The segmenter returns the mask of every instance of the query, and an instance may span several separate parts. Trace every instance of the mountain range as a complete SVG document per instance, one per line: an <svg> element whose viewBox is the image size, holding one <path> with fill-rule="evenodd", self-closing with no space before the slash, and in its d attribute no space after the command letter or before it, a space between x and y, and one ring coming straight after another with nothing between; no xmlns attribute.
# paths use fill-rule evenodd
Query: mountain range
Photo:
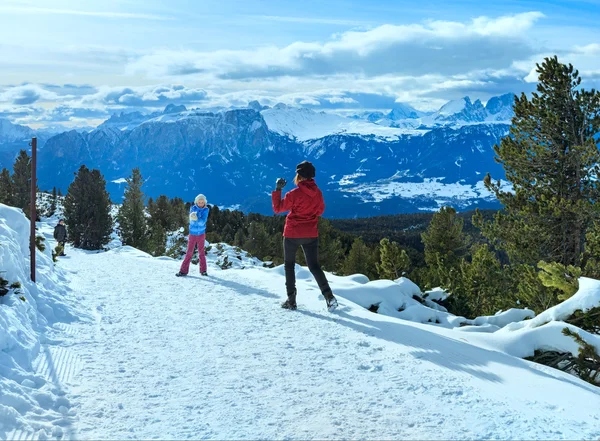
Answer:
<svg viewBox="0 0 600 441"><path fill-rule="evenodd" d="M482 180L487 171L495 178L505 177L501 166L494 161L493 145L507 135L512 114L513 94L491 98L485 106L478 100L472 102L469 97L447 103L436 112L424 113L402 103L387 112L364 112L350 117L280 104L268 108L252 101L248 107L210 111L169 105L162 111L146 114L138 112L115 114L93 130L71 130L42 139L38 164L40 189L58 187L65 191L73 179L73 174L81 164L100 169L106 178L110 194L117 203L124 192L124 180L134 167L139 167L145 179L144 191L151 198L163 194L191 199L199 192L206 194L212 202L221 206L265 213L271 212L269 196L277 177L283 176L292 181L295 165L305 159L312 161L317 169L316 179L325 194L327 209L325 215L331 217L367 217L372 215L434 210L447 203L463 210L475 207L498 207L497 202L483 189ZM0 123L0 152L16 154L15 145L22 145L36 132L4 121ZM0 166L11 166L5 154Z"/></svg>

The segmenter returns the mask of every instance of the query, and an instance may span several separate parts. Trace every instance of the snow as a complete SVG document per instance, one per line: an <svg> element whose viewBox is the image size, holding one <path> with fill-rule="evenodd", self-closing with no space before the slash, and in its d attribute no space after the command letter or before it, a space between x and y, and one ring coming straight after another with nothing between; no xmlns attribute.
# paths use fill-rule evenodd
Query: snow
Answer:
<svg viewBox="0 0 600 441"><path fill-rule="evenodd" d="M491 200L495 198L485 187L481 180L475 184L451 183L440 182L446 178L440 177L426 178L421 182L399 182L393 177L371 183L355 184L353 179L362 175L358 173L345 176L339 181L339 185L344 187L340 191L356 194L361 197L364 202L371 202L378 203L393 197L414 198L426 197L435 199L438 204L438 208L427 208L436 211L441 206L447 204L449 200L456 199L468 200L480 199ZM510 191L511 187L509 182L502 180L502 191Z"/></svg>
<svg viewBox="0 0 600 441"><path fill-rule="evenodd" d="M440 108L437 114L441 116L450 116L462 112L466 107L467 103L465 99L466 98L462 98L457 100L452 100L447 103Z"/></svg>
<svg viewBox="0 0 600 441"><path fill-rule="evenodd" d="M261 111L261 114L270 130L296 139L300 141L305 141L317 139L336 134L372 135L389 140L394 140L405 134L422 135L428 131L421 130L386 127L366 121L349 118L335 114L322 112L316 112L309 109L291 107L283 105Z"/></svg>
<svg viewBox="0 0 600 441"><path fill-rule="evenodd" d="M585 312L595 307L600 307L600 282L597 280L583 277L579 279L579 289L573 296L559 304L543 312L530 322L526 323L528 327L537 327L551 321L561 321L566 319L578 310Z"/></svg>
<svg viewBox="0 0 600 441"><path fill-rule="evenodd" d="M285 298L283 267L264 268L257 264L223 271L216 263L226 255L238 261L235 248L223 246L220 256L215 243L208 256L209 277L201 277L195 264L186 278L173 277L181 262L168 258L154 258L130 247L117 247L107 252L86 252L67 247L67 255L54 266L47 253L40 253L40 278L38 284L24 283L25 303L13 297L0 303L0 315L10 326L1 325L2 339L13 342L0 351L0 438L125 439L545 439L597 439L600 435L600 389L571 375L517 358L534 346L574 344L557 337L564 324L558 321L512 330L510 324L494 332L485 332L525 315L511 310L483 320L479 332L467 332L459 327L463 319L415 300L423 294L409 279L370 281L363 275L344 277L327 274L341 307L330 314L308 269L297 266L298 311L283 311L278 304ZM0 205L0 264L11 271L10 279L27 280L27 224L21 212ZM563 306L551 314L558 318L568 308L593 304L599 283L583 281L570 306ZM40 223L40 232L50 240L54 221ZM428 292L429 301L446 297L439 289ZM380 313L374 314L365 308L378 301Z"/></svg>
<svg viewBox="0 0 600 441"><path fill-rule="evenodd" d="M482 196L477 190L476 186L457 183L447 183L439 182L445 178L426 178L421 182L398 182L394 180L383 180L373 183L369 183L343 188L342 191L361 194L365 200L377 203L389 198L396 196L411 198L425 196L430 196L440 198L456 197L469 198L474 198ZM355 182L345 179L342 184L346 186Z"/></svg>
<svg viewBox="0 0 600 441"><path fill-rule="evenodd" d="M3 277L11 282L21 282L21 287L17 292L13 291L0 298L0 438L7 439L6 432L12 430L22 430L34 433L46 433L58 435L64 432L61 427L67 426L73 422L71 397L66 397L61 385L53 382L46 373L54 374L59 368L52 365L53 356L60 353L51 336L52 330L75 320L74 312L80 317L86 317L84 312L78 311L76 299L66 285L67 280L65 272L52 264L51 249L48 245L44 252L36 251L38 266L36 273L37 283L30 282L29 253L29 223L21 210L0 204L0 266Z"/></svg>
<svg viewBox="0 0 600 441"><path fill-rule="evenodd" d="M0 118L0 144L13 142L20 141L30 141L33 136L36 136L35 131L30 128L29 127L11 123L8 119Z"/></svg>

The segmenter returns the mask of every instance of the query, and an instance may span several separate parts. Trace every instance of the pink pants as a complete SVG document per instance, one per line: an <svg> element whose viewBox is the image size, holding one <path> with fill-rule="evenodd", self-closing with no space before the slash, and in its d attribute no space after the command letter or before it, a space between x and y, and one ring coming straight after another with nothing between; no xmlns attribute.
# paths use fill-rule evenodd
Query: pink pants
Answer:
<svg viewBox="0 0 600 441"><path fill-rule="evenodd" d="M188 238L188 246L185 258L182 264L180 269L180 273L184 274L188 274L191 261L194 251L194 250L197 245L198 249L200 268L200 272L207 272L207 267L206 258L204 249L205 241L205 234L199 235L194 235L190 234Z"/></svg>

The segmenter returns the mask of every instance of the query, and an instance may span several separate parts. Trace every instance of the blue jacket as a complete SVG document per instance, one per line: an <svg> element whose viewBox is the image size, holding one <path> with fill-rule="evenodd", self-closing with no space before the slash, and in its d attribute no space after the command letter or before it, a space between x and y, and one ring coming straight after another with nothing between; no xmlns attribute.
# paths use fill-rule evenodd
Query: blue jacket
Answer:
<svg viewBox="0 0 600 441"><path fill-rule="evenodd" d="M191 216L190 219L189 233L192 235L200 235L205 234L206 229L206 225L209 213L209 207L202 208L198 207L195 203L190 208L190 217L192 213L196 213L197 217L197 220L192 220Z"/></svg>

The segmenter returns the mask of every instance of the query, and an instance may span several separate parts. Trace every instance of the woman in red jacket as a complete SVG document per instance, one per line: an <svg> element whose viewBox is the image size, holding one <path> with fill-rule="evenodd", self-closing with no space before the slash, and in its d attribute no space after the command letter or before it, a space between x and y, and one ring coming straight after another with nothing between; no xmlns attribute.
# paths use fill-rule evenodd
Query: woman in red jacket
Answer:
<svg viewBox="0 0 600 441"><path fill-rule="evenodd" d="M296 301L295 270L295 258L298 248L302 246L308 267L315 279L327 303L327 307L331 311L337 307L338 303L318 262L318 217L323 214L325 207L322 193L314 181L315 173L315 168L308 160L297 165L294 183L298 186L281 198L281 192L286 183L285 179L279 178L276 184L276 190L272 192L272 205L275 213L289 212L287 216L284 231L284 263L286 279L287 300L282 304L282 308L295 310L297 306Z"/></svg>

